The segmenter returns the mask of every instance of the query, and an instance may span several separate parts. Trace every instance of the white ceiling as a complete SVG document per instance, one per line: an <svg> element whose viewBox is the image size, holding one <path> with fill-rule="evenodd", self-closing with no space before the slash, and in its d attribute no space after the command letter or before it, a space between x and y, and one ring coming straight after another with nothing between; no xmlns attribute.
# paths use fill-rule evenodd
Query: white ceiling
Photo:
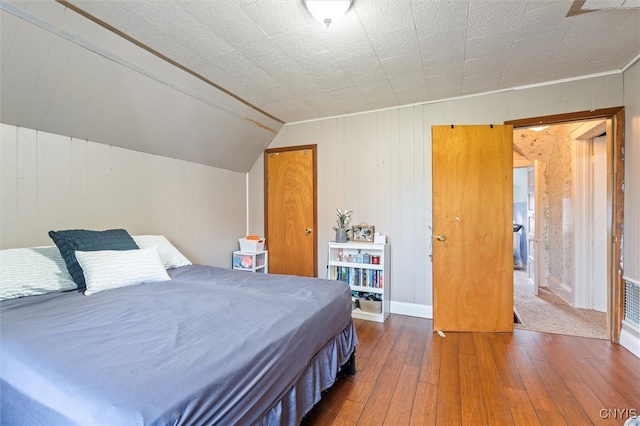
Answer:
<svg viewBox="0 0 640 426"><path fill-rule="evenodd" d="M640 59L640 0L356 0L344 18L327 28L312 18L300 0L0 0L0 122L12 125L241 172L248 172L285 123L289 123L527 86L597 74L618 73Z"/></svg>
<svg viewBox="0 0 640 426"><path fill-rule="evenodd" d="M130 1L70 0L71 4L228 91L283 122L293 122L493 91L619 70L636 60L640 52L640 0L589 0L576 2L585 12L591 9L606 9L567 16L574 0L355 0L345 17L328 28L311 17L300 0L202 0L180 1L150 0Z"/></svg>

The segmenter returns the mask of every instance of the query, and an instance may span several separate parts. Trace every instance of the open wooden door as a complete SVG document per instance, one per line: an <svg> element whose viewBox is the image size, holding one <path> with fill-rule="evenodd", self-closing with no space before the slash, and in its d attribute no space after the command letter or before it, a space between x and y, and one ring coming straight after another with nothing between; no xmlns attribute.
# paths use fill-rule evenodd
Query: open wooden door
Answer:
<svg viewBox="0 0 640 426"><path fill-rule="evenodd" d="M455 126L432 126L433 162L433 322L435 331L513 332L513 151L512 147L513 129L511 125Z"/></svg>
<svg viewBox="0 0 640 426"><path fill-rule="evenodd" d="M317 239L315 230L317 218L316 207L316 145L269 149L265 151L265 220L266 242L269 253L269 273L275 273L313 277L317 276Z"/></svg>

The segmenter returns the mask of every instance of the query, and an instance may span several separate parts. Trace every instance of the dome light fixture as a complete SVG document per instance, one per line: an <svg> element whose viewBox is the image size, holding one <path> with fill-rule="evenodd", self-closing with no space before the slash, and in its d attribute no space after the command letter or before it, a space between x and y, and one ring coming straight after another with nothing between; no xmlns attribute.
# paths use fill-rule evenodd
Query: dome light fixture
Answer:
<svg viewBox="0 0 640 426"><path fill-rule="evenodd" d="M528 129L534 131L538 132L542 131L548 128L550 126L544 126L544 125L542 126L531 127Z"/></svg>
<svg viewBox="0 0 640 426"><path fill-rule="evenodd" d="M327 28L334 22L341 18L348 10L351 6L352 0L304 0L305 5L313 17L320 22L325 24Z"/></svg>

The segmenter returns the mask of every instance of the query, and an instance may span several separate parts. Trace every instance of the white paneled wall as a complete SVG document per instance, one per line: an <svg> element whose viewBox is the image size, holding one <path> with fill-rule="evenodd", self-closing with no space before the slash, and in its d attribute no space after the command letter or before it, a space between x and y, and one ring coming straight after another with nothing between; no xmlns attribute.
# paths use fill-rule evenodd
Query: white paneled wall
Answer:
<svg viewBox="0 0 640 426"><path fill-rule="evenodd" d="M246 233L245 174L43 132L2 124L1 129L0 173L2 194L0 230L0 248L52 245L47 231L74 228L96 229L125 228L133 235L152 234L163 234L194 262L229 267L231 251L237 249L237 238Z"/></svg>
<svg viewBox="0 0 640 426"><path fill-rule="evenodd" d="M628 278L640 283L640 62L638 62L625 73L624 81L625 119L625 192L624 215L624 245L623 249L624 259L624 275ZM640 350L640 341L637 346Z"/></svg>
<svg viewBox="0 0 640 426"><path fill-rule="evenodd" d="M287 125L279 132L270 147L318 144L318 207L319 275L324 276L326 268L326 243L334 238L332 228L336 208L354 209L353 223L366 222L387 235L391 246L391 292L392 312L430 315L432 300L432 272L429 254L431 233L431 126L442 124L500 124L507 120L619 106L624 105L627 93L623 91L623 74L617 74L568 82L393 109ZM627 120L635 120L635 124L627 124L627 145L635 145L635 149L627 150L627 174L636 181L626 193L636 200L629 205L638 207L640 191L636 164L640 163L637 95L637 65L627 72L636 85L629 95L635 97L636 107L627 112ZM625 256L639 258L638 237L638 213L636 209L634 220L626 214L625 231L635 232L634 243L626 243ZM262 191L262 167L254 167L249 178L250 192L257 195ZM258 233L263 231L263 210L251 209L249 216L250 227Z"/></svg>

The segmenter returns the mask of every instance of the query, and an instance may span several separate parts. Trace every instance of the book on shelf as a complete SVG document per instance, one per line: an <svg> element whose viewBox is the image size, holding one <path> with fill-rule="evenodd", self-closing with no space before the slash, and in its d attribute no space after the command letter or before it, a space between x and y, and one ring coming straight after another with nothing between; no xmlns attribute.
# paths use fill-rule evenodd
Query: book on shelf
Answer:
<svg viewBox="0 0 640 426"><path fill-rule="evenodd" d="M338 266L332 266L332 278L338 281L342 281L350 285L364 287L377 288L381 289L384 288L384 275L382 271L373 269Z"/></svg>

